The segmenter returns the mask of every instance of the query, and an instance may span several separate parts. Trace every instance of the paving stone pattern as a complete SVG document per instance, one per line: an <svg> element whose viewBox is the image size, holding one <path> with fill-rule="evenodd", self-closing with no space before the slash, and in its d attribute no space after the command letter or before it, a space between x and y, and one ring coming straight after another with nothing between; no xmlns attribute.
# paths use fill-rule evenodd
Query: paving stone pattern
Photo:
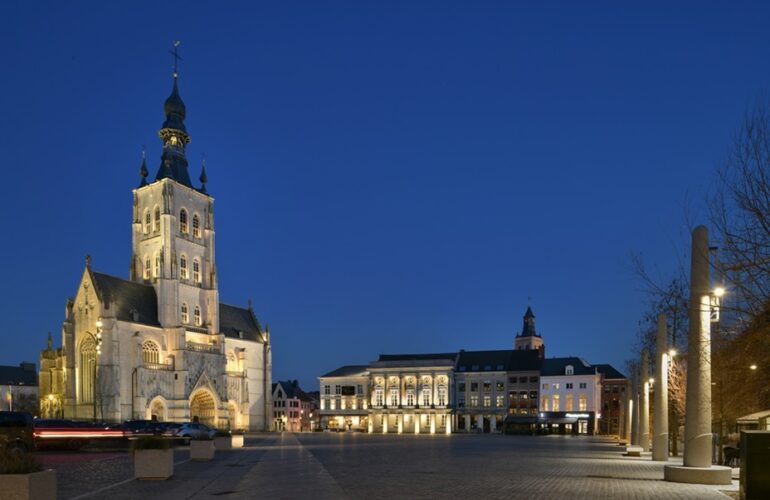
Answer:
<svg viewBox="0 0 770 500"><path fill-rule="evenodd" d="M646 458L622 457L622 447L598 437L467 435L438 436L422 435L371 435L352 433L328 433L298 434L284 433L249 436L245 449L219 452L212 462L185 462L176 466L174 477L166 481L124 481L132 475L132 466L125 457L114 457L92 465L110 467L109 477L125 482L103 491L104 481L87 484L98 472L90 472L85 478L70 475L76 469L63 469L60 473L60 498L65 499L90 491L95 492L87 498L132 499L237 499L254 498L299 499L461 498L552 499L727 499L718 487L663 482L663 465ZM185 457L186 451L179 450L176 459ZM80 486L74 488L67 485L71 482Z"/></svg>

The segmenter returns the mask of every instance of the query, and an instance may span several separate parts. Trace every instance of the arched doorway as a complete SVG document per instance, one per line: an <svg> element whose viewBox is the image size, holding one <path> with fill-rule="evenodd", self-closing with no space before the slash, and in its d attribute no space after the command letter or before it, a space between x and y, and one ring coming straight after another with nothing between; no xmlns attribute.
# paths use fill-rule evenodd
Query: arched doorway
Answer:
<svg viewBox="0 0 770 500"><path fill-rule="evenodd" d="M192 395L190 402L190 410L191 420L196 420L204 424L214 427L216 426L216 402L212 393L207 390L200 390Z"/></svg>
<svg viewBox="0 0 770 500"><path fill-rule="evenodd" d="M167 420L167 407L165 401L162 397L158 396L151 401L147 408L146 413L146 418L149 420L156 420L162 422Z"/></svg>

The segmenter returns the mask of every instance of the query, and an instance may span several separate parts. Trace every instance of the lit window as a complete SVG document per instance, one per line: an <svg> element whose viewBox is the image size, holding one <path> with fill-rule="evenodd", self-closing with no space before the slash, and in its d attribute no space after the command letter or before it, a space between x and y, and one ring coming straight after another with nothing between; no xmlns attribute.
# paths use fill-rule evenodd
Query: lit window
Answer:
<svg viewBox="0 0 770 500"><path fill-rule="evenodd" d="M549 400L548 396L543 395L542 398L541 406L543 411L548 411L548 404Z"/></svg>
<svg viewBox="0 0 770 500"><path fill-rule="evenodd" d="M154 230L155 232L160 231L160 208L156 206L155 208L154 219Z"/></svg>
<svg viewBox="0 0 770 500"><path fill-rule="evenodd" d="M414 406L414 393L410 391L411 392L407 392L406 399L406 405L409 406Z"/></svg>
<svg viewBox="0 0 770 500"><path fill-rule="evenodd" d="M181 304L181 320L183 324L187 324L189 321L188 307L186 303Z"/></svg>
<svg viewBox="0 0 770 500"><path fill-rule="evenodd" d="M196 239L200 237L200 220L197 214L195 214L192 219L193 235Z"/></svg>
<svg viewBox="0 0 770 500"><path fill-rule="evenodd" d="M199 263L197 259L194 259L193 264L193 278L194 282L199 283L200 283L200 267Z"/></svg>
<svg viewBox="0 0 770 500"><path fill-rule="evenodd" d="M479 397L476 395L472 395L471 398L471 407L478 407L479 405Z"/></svg>
<svg viewBox="0 0 770 500"><path fill-rule="evenodd" d="M496 398L496 407L499 408L503 408L504 404L504 396L502 395L497 395Z"/></svg>
<svg viewBox="0 0 770 500"><path fill-rule="evenodd" d="M398 406L399 394L399 393L398 389L391 389L391 396L390 398L391 406Z"/></svg>
<svg viewBox="0 0 770 500"><path fill-rule="evenodd" d="M146 341L142 344L143 354L143 358L144 364L159 364L159 350L158 345L154 342L150 341Z"/></svg>
<svg viewBox="0 0 770 500"><path fill-rule="evenodd" d="M188 277L187 259L185 255L181 255L180 260L180 277L183 279L187 279Z"/></svg>
<svg viewBox="0 0 770 500"><path fill-rule="evenodd" d="M82 341L80 349L80 371L81 393L81 401L85 403L94 401L94 378L96 366L96 345L92 337L89 336Z"/></svg>
<svg viewBox="0 0 770 500"><path fill-rule="evenodd" d="M330 395L330 385L324 385L324 394L326 395Z"/></svg>
<svg viewBox="0 0 770 500"><path fill-rule="evenodd" d="M442 386L438 388L438 405L441 406L445 406L446 404L446 391L447 393L446 387Z"/></svg>
<svg viewBox="0 0 770 500"><path fill-rule="evenodd" d="M151 263L150 258L148 255L145 259L144 273L143 271L144 279L149 280L151 276Z"/></svg>
<svg viewBox="0 0 770 500"><path fill-rule="evenodd" d="M424 386L422 391L423 401L423 405L426 406L430 406L431 402L431 393L430 389L425 386Z"/></svg>
<svg viewBox="0 0 770 500"><path fill-rule="evenodd" d="M502 381L497 381L496 384L496 391L500 392L504 391L504 382Z"/></svg>
<svg viewBox="0 0 770 500"><path fill-rule="evenodd" d="M565 398L565 411L573 411L574 409L574 398L573 394L567 394Z"/></svg>
<svg viewBox="0 0 770 500"><path fill-rule="evenodd" d="M145 221L143 229L144 234L148 234L150 232L151 224L151 215L149 210L145 210Z"/></svg>
<svg viewBox="0 0 770 500"><path fill-rule="evenodd" d="M553 397L552 411L556 412L560 411L560 395L556 394Z"/></svg>
<svg viewBox="0 0 770 500"><path fill-rule="evenodd" d="M579 406L578 410L581 411L587 411L587 395L585 394L580 394L579 397Z"/></svg>
<svg viewBox="0 0 770 500"><path fill-rule="evenodd" d="M180 232L186 234L188 231L187 210L183 209L180 212L180 218L179 216L180 224Z"/></svg>
<svg viewBox="0 0 770 500"><path fill-rule="evenodd" d="M201 318L201 312L199 306L195 306L194 311L194 322L196 326L201 326L202 323Z"/></svg>
<svg viewBox="0 0 770 500"><path fill-rule="evenodd" d="M492 407L491 406L491 397L489 396L484 396L483 402L483 406L486 408Z"/></svg>
<svg viewBox="0 0 770 500"><path fill-rule="evenodd" d="M384 392L382 388L377 388L375 391L375 405L380 407L384 405Z"/></svg>

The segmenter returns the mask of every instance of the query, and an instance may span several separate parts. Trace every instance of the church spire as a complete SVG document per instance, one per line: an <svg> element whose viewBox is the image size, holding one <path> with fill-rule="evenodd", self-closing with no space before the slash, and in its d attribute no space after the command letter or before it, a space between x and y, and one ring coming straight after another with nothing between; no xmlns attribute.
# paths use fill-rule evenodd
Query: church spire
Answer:
<svg viewBox="0 0 770 500"><path fill-rule="evenodd" d="M163 143L163 151L156 179L170 178L187 186L192 187L188 171L188 164L185 154L186 145L190 143L190 137L186 130L184 121L186 117L186 107L179 94L178 81L179 77L178 70L178 61L181 59L178 54L179 41L174 43L172 54L174 58L173 86L171 93L164 103L164 113L166 118L159 133Z"/></svg>
<svg viewBox="0 0 770 500"><path fill-rule="evenodd" d="M528 306L527 310L523 318L523 328L521 336L538 336L536 332L535 323L535 316L530 306Z"/></svg>
<svg viewBox="0 0 770 500"><path fill-rule="evenodd" d="M146 156L144 148L142 151L142 160L140 168L140 174L141 178L140 187L147 185L147 179L146 179L149 174L146 164Z"/></svg>
<svg viewBox="0 0 770 500"><path fill-rule="evenodd" d="M203 193L206 193L206 183L208 182L207 177L205 165L205 156L202 160L201 173L199 179L201 183L201 187L199 191Z"/></svg>

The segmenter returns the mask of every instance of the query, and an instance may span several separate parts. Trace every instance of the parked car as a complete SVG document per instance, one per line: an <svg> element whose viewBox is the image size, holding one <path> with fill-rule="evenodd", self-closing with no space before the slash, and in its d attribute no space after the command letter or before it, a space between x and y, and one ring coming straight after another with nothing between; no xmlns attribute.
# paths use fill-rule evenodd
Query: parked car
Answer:
<svg viewBox="0 0 770 500"><path fill-rule="evenodd" d="M134 437L147 435L164 436L176 436L176 431L183 424L172 422L162 422L154 420L128 420L118 426L122 429L127 437Z"/></svg>
<svg viewBox="0 0 770 500"><path fill-rule="evenodd" d="M190 439L212 439L217 431L217 430L206 425L196 422L182 423L177 430L176 428L176 436L185 438L185 443L188 443Z"/></svg>
<svg viewBox="0 0 770 500"><path fill-rule="evenodd" d="M34 449L34 434L33 419L31 414L27 412L4 411L0 411L0 449L6 449L20 451L28 451Z"/></svg>

